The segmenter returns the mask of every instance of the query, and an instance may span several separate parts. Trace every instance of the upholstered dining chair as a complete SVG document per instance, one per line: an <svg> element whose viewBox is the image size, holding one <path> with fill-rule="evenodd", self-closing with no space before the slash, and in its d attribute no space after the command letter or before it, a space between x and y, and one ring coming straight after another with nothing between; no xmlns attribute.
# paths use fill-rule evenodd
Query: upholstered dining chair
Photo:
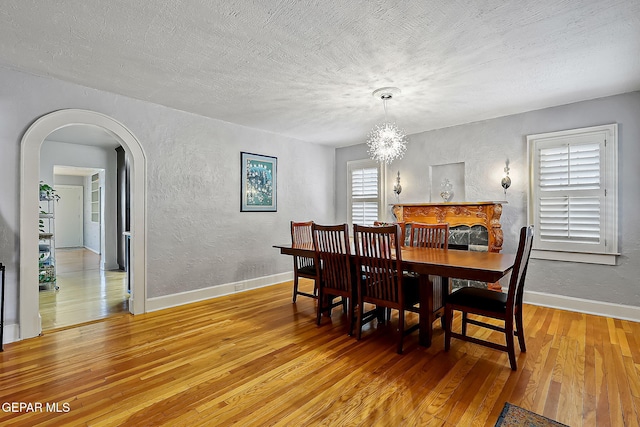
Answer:
<svg viewBox="0 0 640 427"><path fill-rule="evenodd" d="M295 303L298 295L301 295L313 298L317 298L317 284L316 280L317 276L316 266L313 257L293 256L294 266L294 277L293 302ZM311 248L313 244L312 231L312 227L313 221L301 222L297 222L291 221L291 237L293 245L307 245ZM301 277L314 280L314 286L313 293L305 292L299 290L299 278Z"/></svg>
<svg viewBox="0 0 640 427"><path fill-rule="evenodd" d="M514 334L518 337L521 352L526 352L523 324L522 306L524 284L533 241L534 229L532 225L521 228L518 248L508 287L508 291L504 293L486 289L468 287L459 289L448 296L445 301L445 352L450 349L451 337L507 352L512 370L517 370L517 364L515 355ZM470 324L503 332L505 336L505 345L467 335L467 324ZM453 310L462 311L462 320L461 333L452 332ZM469 314L483 316L501 320L505 322L503 326L491 324L476 318L469 318Z"/></svg>
<svg viewBox="0 0 640 427"><path fill-rule="evenodd" d="M351 255L348 228L348 224L334 225L319 225L314 223L312 227L313 239L317 262L319 266L318 287L317 324L320 325L322 313L326 311L330 313L333 308L341 304L346 310L350 336L353 332L354 318L354 307L356 300L355 270L350 259ZM341 301L334 302L335 297L341 297Z"/></svg>
<svg viewBox="0 0 640 427"><path fill-rule="evenodd" d="M354 229L354 243L356 251L356 260L358 291L357 339L361 339L363 324L367 323L376 318L380 318L380 309L387 308L398 310L398 325L399 335L397 353L402 353L404 336L418 329L419 323L405 330L405 311L411 308L417 301L418 295L407 295L403 286L402 257L400 239L400 233L396 225L367 227L355 224ZM365 313L365 303L374 304L376 308Z"/></svg>

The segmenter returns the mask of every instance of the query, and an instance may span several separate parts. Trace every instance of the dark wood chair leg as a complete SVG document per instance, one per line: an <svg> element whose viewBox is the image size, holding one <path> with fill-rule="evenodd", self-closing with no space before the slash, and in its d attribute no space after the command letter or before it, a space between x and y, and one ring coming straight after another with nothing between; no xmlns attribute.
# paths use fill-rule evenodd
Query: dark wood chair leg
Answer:
<svg viewBox="0 0 640 427"><path fill-rule="evenodd" d="M398 354L402 354L403 348L403 341L405 333L404 328L404 310L400 308L398 315L398 326L400 335L399 340L397 352Z"/></svg>
<svg viewBox="0 0 640 427"><path fill-rule="evenodd" d="M323 308L323 301L325 298L321 289L320 289L318 293L317 308L317 325L319 326L321 323L321 319Z"/></svg>
<svg viewBox="0 0 640 427"><path fill-rule="evenodd" d="M467 312L462 311L462 326L461 330L462 335L466 336L467 334L467 321L468 317Z"/></svg>
<svg viewBox="0 0 640 427"><path fill-rule="evenodd" d="M445 328L444 326L445 334L445 351L449 351L450 347L451 339L451 332L453 317L453 311L454 310L445 308L444 319Z"/></svg>
<svg viewBox="0 0 640 427"><path fill-rule="evenodd" d="M518 310L516 314L516 327L519 344L521 352L526 352L526 347L524 333L522 311Z"/></svg>
<svg viewBox="0 0 640 427"><path fill-rule="evenodd" d="M353 337L353 330L355 322L355 314L354 305L355 307L354 301L351 300L353 299L349 299L348 304L348 317L349 331L348 335Z"/></svg>
<svg viewBox="0 0 640 427"><path fill-rule="evenodd" d="M293 297L293 303L295 303L297 299L298 287L299 279L297 275L295 275L294 278Z"/></svg>
<svg viewBox="0 0 640 427"><path fill-rule="evenodd" d="M362 318L364 313L363 302L359 301L358 307L357 318L357 340L361 340L362 326Z"/></svg>
<svg viewBox="0 0 640 427"><path fill-rule="evenodd" d="M507 320L505 323L505 334L507 351L509 358L511 369L516 372L517 369L517 365L515 353L514 333L513 324L513 320Z"/></svg>

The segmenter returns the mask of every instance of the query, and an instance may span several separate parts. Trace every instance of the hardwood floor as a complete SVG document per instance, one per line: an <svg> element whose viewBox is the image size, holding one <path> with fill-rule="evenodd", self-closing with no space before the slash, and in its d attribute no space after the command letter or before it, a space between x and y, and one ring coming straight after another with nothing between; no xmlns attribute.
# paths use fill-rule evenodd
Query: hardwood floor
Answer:
<svg viewBox="0 0 640 427"><path fill-rule="evenodd" d="M56 249L56 273L59 290L49 289L41 289L39 293L39 309L42 321L42 329L45 331L56 328L66 327L128 312L128 297L126 279L126 273L119 271L103 271L99 269L100 256L86 249Z"/></svg>
<svg viewBox="0 0 640 427"><path fill-rule="evenodd" d="M519 370L511 371L506 354L453 339L451 352L443 352L443 332L436 326L432 348L418 347L415 333L406 338L404 355L396 355L396 337L390 325L370 326L360 342L346 335L345 317L337 310L319 326L315 326L314 300L300 297L295 305L291 303L291 282L138 316L124 315L70 329L58 330L36 338L6 345L0 356L0 402L42 403L43 411L14 413L0 410L0 425L121 425L220 426L307 425L416 426L493 426L506 400L571 426L637 426L640 413L640 324L528 305L524 309L528 353L517 353ZM58 405L59 412L46 412L46 403ZM477 334L500 336L497 331ZM408 322L416 321L410 312Z"/></svg>

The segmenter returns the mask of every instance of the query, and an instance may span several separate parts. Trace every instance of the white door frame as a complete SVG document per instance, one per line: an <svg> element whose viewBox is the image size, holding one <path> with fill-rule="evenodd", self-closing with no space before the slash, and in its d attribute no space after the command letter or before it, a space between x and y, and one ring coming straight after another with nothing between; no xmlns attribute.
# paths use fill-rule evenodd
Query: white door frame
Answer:
<svg viewBox="0 0 640 427"><path fill-rule="evenodd" d="M131 230L130 264L131 290L129 309L132 314L140 314L146 312L146 267L147 261L146 218L147 214L146 199L146 156L139 141L125 126L107 115L91 111L76 109L65 109L46 114L35 121L24 134L21 142L20 203L20 268L19 321L20 339L35 337L41 333L41 321L39 313L38 254L38 231L40 156L40 149L43 142L49 134L58 129L72 125L94 125L104 128L118 140L130 158Z"/></svg>

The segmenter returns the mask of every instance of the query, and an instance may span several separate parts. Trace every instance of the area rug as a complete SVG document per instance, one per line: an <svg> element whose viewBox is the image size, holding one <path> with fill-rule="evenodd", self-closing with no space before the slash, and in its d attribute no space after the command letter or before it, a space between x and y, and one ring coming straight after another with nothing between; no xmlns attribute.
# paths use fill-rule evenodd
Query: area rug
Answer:
<svg viewBox="0 0 640 427"><path fill-rule="evenodd" d="M502 411L494 427L514 427L518 426L535 427L569 427L564 424L555 421L507 402L506 402Z"/></svg>

